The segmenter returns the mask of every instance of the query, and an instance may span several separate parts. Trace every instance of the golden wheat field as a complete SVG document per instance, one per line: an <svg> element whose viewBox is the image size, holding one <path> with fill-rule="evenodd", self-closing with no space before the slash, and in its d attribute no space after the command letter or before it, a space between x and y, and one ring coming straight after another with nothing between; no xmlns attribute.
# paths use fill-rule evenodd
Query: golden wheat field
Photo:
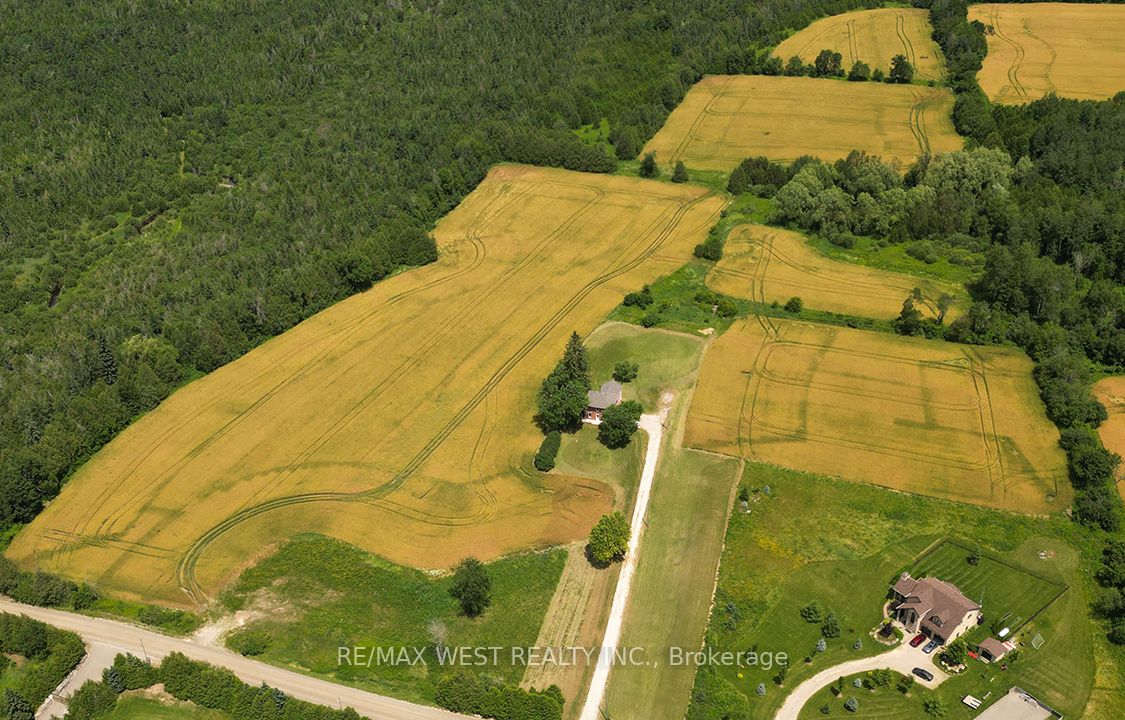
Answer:
<svg viewBox="0 0 1125 720"><path fill-rule="evenodd" d="M963 145L950 120L954 97L947 89L867 82L861 83L799 77L734 76L708 76L695 85L642 152L654 152L658 162L666 166L682 160L690 169L729 171L746 157L763 155L774 161L789 161L806 154L830 161L842 158L855 149L907 164L923 153L936 154L960 149Z"/></svg>
<svg viewBox="0 0 1125 720"><path fill-rule="evenodd" d="M736 325L715 341L706 354L684 437L688 446L927 495L1029 513L1061 510L1067 506L1071 493L1056 429L1047 419L1030 375L1031 362L1024 354L1007 348L966 346L845 328L752 317Z"/></svg>
<svg viewBox="0 0 1125 720"><path fill-rule="evenodd" d="M746 224L734 228L726 240L723 257L708 274L706 282L714 291L763 303L783 302L794 296L801 297L807 308L881 319L897 318L905 299L913 294L915 288L921 290L922 300L914 304L927 317L939 316L938 301L944 294L951 299L943 320L950 322L963 312L968 300L965 289L951 283L872 268L829 258L810 247L802 233L766 225Z"/></svg>
<svg viewBox="0 0 1125 720"><path fill-rule="evenodd" d="M1092 387L1095 397L1107 409L1108 417L1098 428L1100 438L1107 449L1125 457L1125 376L1111 376L1098 381ZM1125 462L1117 468L1117 489L1125 500Z"/></svg>
<svg viewBox="0 0 1125 720"><path fill-rule="evenodd" d="M541 437L532 423L535 392L573 330L589 333L625 293L682 265L716 220L723 200L698 187L518 166L500 166L436 227L435 235L441 254L438 263L398 275L336 305L180 391L129 428L92 459L12 545L7 553L17 562L89 581L118 595L185 604L199 602L278 541L305 530L325 533L401 563L428 568L444 568L470 554L485 559L514 549L579 539L612 504L615 491L600 481L525 471Z"/></svg>
<svg viewBox="0 0 1125 720"><path fill-rule="evenodd" d="M892 58L896 55L904 55L914 68L916 79L939 80L944 74L940 50L931 37L932 30L927 10L910 8L883 8L850 12L819 19L786 39L775 48L772 54L784 60L796 55L808 64L812 63L821 50L828 49L842 53L845 72L858 60L867 63L873 70L877 68L889 73Z"/></svg>
<svg viewBox="0 0 1125 720"><path fill-rule="evenodd" d="M1099 100L1106 99L1125 89L1125 6L1117 4L1041 3L972 5L969 9L969 20L978 20L985 25L988 51L977 77L982 89L995 102L1014 104L1030 102L1053 92L1062 97Z"/></svg>

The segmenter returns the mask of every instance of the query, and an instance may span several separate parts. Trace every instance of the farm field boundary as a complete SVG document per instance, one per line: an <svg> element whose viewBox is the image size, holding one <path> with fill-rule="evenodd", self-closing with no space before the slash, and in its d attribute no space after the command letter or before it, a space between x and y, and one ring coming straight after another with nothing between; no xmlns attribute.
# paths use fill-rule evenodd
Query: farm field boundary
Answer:
<svg viewBox="0 0 1125 720"><path fill-rule="evenodd" d="M1068 504L1071 492L1056 429L1049 423L1030 377L1030 360L1020 352L1005 348L977 347L753 316L739 323L716 340L706 356L688 420L685 441L688 446L812 472L882 485L899 490L1029 513L1060 511Z"/></svg>
<svg viewBox="0 0 1125 720"><path fill-rule="evenodd" d="M877 83L850 83L836 80L799 77L737 76L708 76L695 85L642 152L654 152L659 163L669 166L680 160L690 169L729 171L747 157L762 155L779 162L789 162L803 155L812 155L828 162L843 158L854 149L908 164L924 153L937 154L961 149L963 141L952 126L953 94L943 88Z"/></svg>

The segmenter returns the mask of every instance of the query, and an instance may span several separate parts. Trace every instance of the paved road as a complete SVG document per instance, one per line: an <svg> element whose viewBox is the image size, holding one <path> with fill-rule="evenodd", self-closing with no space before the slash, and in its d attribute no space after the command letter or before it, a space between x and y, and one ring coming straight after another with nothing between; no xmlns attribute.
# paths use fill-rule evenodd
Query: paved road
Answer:
<svg viewBox="0 0 1125 720"><path fill-rule="evenodd" d="M624 613L636 568L638 551L644 528L644 519L650 496L663 434L663 424L668 414L670 400L666 400L659 415L642 415L638 426L648 434L644 465L631 523L631 537L615 590L603 640L586 700L579 720L601 720L600 706L605 694L614 654L621 636Z"/></svg>
<svg viewBox="0 0 1125 720"><path fill-rule="evenodd" d="M76 675L66 684L63 694L68 695L86 679L99 677L102 669L110 663L117 652L127 652L156 661L173 652L179 652L190 658L227 668L250 685L268 684L302 700L333 707L352 707L363 716L383 720L467 720L465 716L438 709L378 695L258 662L221 648L200 645L185 639L171 637L121 622L16 603L6 598L0 598L0 612L22 614L80 635L90 651L90 662L80 665ZM54 717L45 713L60 706L48 703L37 717Z"/></svg>
<svg viewBox="0 0 1125 720"><path fill-rule="evenodd" d="M866 658L849 661L831 667L816 674L796 687L788 696L773 720L796 720L805 704L819 691L829 686L840 677L852 675L878 669L890 669L909 676L914 667L922 667L933 673L934 681L927 681L914 677L919 684L929 688L937 687L949 677L931 661L932 656L924 654L920 648L911 648L908 643L904 642L888 652Z"/></svg>

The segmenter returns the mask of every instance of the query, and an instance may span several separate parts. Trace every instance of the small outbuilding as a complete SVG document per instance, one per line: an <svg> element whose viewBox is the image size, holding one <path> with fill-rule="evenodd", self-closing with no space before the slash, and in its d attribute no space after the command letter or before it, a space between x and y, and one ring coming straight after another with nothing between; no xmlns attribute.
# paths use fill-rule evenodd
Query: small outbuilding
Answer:
<svg viewBox="0 0 1125 720"><path fill-rule="evenodd" d="M583 420L600 424L605 409L618 404L622 401L622 385L618 382L611 380L602 384L598 391L587 391L588 401L587 407L583 414Z"/></svg>
<svg viewBox="0 0 1125 720"><path fill-rule="evenodd" d="M978 647L981 658L989 662L997 662L1010 652L1016 648L1011 642L1005 642L989 637L980 643Z"/></svg>

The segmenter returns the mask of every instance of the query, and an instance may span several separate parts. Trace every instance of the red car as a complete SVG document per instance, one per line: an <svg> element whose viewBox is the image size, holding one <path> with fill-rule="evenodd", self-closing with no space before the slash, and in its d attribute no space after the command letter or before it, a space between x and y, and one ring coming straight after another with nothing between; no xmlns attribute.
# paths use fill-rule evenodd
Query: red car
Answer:
<svg viewBox="0 0 1125 720"><path fill-rule="evenodd" d="M915 648L919 646L926 640L926 636L920 633L910 640L910 646Z"/></svg>

